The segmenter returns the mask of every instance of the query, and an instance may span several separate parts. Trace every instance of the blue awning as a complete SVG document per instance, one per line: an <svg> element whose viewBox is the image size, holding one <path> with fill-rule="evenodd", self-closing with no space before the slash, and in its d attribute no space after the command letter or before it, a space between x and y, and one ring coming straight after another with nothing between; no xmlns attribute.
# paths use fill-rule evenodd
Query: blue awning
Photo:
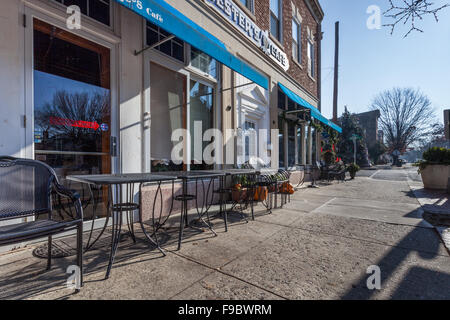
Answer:
<svg viewBox="0 0 450 320"><path fill-rule="evenodd" d="M267 90L268 90L268 79L249 65L229 52L223 43L204 29L186 17L174 8L162 0L142 0L138 1L124 0L114 0L133 11L159 27L197 48L231 69L237 72Z"/></svg>
<svg viewBox="0 0 450 320"><path fill-rule="evenodd" d="M316 119L340 133L342 133L342 129L337 125L323 116L318 109L313 106L305 100L284 86L280 83L278 83L279 88L284 92L289 99L306 108L311 110L311 116Z"/></svg>

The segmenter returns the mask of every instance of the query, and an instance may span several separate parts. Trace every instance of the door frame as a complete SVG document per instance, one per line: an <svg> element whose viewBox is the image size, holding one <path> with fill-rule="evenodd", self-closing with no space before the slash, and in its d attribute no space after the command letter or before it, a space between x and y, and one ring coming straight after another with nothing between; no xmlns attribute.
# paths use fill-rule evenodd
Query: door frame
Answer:
<svg viewBox="0 0 450 320"><path fill-rule="evenodd" d="M117 150L116 157L111 157L111 173L120 172L120 145L118 105L119 98L117 86L118 84L117 44L104 40L104 37L88 32L83 29L74 31L67 28L65 24L66 18L62 13L60 17L55 17L54 13L45 10L39 11L25 5L24 10L27 21L24 34L25 78L25 110L26 116L29 121L26 128L25 141L26 148L25 153L26 158L35 159L34 132L34 62L33 29L34 31L33 19L36 18L47 23L90 41L94 42L109 49L110 51L110 88L111 110L111 126L110 131L111 137L116 137L117 141ZM99 29L98 34L103 33Z"/></svg>

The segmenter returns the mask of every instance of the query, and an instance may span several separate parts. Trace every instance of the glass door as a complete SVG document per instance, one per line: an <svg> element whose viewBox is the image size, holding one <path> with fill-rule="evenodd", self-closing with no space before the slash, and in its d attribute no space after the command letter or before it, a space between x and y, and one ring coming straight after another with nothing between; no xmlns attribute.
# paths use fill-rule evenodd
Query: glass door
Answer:
<svg viewBox="0 0 450 320"><path fill-rule="evenodd" d="M97 205L96 216L104 216L107 194L103 188L94 189L92 194L86 186L74 184L64 178L68 175L81 174L104 174L111 173L111 103L110 80L110 50L104 47L37 19L34 19L33 48L34 114L34 147L35 159L45 162L54 168L62 183L73 189L78 189L81 195L86 219L93 216L93 202Z"/></svg>

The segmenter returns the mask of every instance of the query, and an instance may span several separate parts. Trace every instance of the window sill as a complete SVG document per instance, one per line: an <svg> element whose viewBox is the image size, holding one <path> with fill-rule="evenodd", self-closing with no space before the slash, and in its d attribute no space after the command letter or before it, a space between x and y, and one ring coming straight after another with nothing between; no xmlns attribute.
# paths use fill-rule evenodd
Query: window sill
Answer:
<svg viewBox="0 0 450 320"><path fill-rule="evenodd" d="M216 83L218 82L218 80L207 73L204 72L196 68L189 65L184 67L186 68L185 69L190 72L194 74L211 82Z"/></svg>
<svg viewBox="0 0 450 320"><path fill-rule="evenodd" d="M304 68L298 61L293 58L291 59L293 63L294 62L299 68L303 70Z"/></svg>
<svg viewBox="0 0 450 320"><path fill-rule="evenodd" d="M308 76L312 81L316 82L316 79L309 74L311 73L308 73Z"/></svg>
<svg viewBox="0 0 450 320"><path fill-rule="evenodd" d="M282 51L285 51L285 49L283 45L282 45L278 39L276 39L269 31L269 37L273 42L279 46Z"/></svg>
<svg viewBox="0 0 450 320"><path fill-rule="evenodd" d="M237 2L233 2L252 20L254 21L252 22L256 22L256 17L252 11L243 5L240 1L235 1Z"/></svg>

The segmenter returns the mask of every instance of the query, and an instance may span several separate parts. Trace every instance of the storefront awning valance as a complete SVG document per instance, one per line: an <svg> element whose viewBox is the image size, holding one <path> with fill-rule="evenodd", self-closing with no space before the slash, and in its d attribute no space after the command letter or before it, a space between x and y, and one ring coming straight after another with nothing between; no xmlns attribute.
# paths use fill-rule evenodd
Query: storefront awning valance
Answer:
<svg viewBox="0 0 450 320"><path fill-rule="evenodd" d="M115 0L115 1L142 16L149 21L207 54L221 63L249 79L268 91L268 79L245 62L238 58L228 51L224 44L211 34L182 14L163 0Z"/></svg>
<svg viewBox="0 0 450 320"><path fill-rule="evenodd" d="M316 119L340 133L342 133L342 129L331 121L325 118L320 112L320 111L305 100L284 86L280 83L277 83L279 87L288 98L298 104L306 108L311 110L311 116Z"/></svg>

